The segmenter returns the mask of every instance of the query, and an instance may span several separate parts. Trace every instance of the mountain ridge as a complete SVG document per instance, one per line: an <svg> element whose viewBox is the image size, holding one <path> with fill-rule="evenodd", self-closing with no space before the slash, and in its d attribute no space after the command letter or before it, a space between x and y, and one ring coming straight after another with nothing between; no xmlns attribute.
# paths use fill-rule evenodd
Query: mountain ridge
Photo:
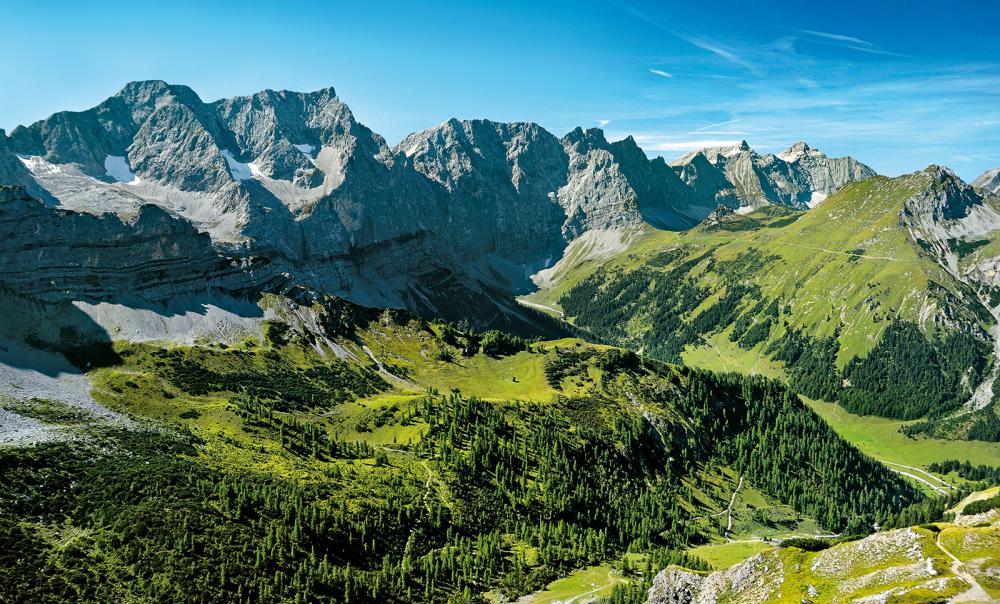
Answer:
<svg viewBox="0 0 1000 604"><path fill-rule="evenodd" d="M26 187L27 193L51 206L92 213L130 213L149 202L193 222L225 256L269 258L277 273L287 273L304 284L374 306L398 306L455 319L462 315L454 300L478 299L476 322L509 327L526 323L509 299L534 287L529 277L558 263L575 240L627 240L644 227L683 229L697 224L718 205L712 188L688 186L660 157L650 160L632 138L608 143L602 130L576 128L559 139L536 123L449 119L427 130L408 135L394 147L357 120L331 87L308 93L270 90L206 103L190 87L152 80L130 83L96 107L78 112L61 112L0 137L0 178Z"/></svg>

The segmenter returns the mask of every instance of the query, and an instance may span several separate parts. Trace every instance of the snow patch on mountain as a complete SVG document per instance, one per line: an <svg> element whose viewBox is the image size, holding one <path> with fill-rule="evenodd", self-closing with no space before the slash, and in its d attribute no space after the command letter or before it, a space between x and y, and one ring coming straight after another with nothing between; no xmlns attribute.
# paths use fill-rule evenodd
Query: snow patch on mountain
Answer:
<svg viewBox="0 0 1000 604"><path fill-rule="evenodd" d="M263 175L258 166L254 162L246 163L238 161L233 154L229 150L223 149L221 152L226 161L231 174L236 180L243 181L257 179Z"/></svg>
<svg viewBox="0 0 1000 604"><path fill-rule="evenodd" d="M824 201L829 195L825 192L817 191L813 191L810 199L807 203L807 205L810 209L814 208Z"/></svg>
<svg viewBox="0 0 1000 604"><path fill-rule="evenodd" d="M315 157L313 155L315 147L309 144L294 144L293 146L297 149L303 154L312 159Z"/></svg>
<svg viewBox="0 0 1000 604"><path fill-rule="evenodd" d="M39 156L19 155L17 157L31 173L34 176L60 174L64 172L64 166L62 165L51 163Z"/></svg>
<svg viewBox="0 0 1000 604"><path fill-rule="evenodd" d="M133 174L125 157L108 155L105 159L104 164L107 176L118 182L131 185L138 184L142 181Z"/></svg>

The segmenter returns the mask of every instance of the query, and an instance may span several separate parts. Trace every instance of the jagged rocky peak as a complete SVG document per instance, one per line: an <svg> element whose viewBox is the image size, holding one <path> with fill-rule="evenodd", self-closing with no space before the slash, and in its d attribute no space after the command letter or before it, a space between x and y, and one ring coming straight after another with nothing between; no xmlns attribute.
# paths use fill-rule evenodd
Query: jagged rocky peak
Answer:
<svg viewBox="0 0 1000 604"><path fill-rule="evenodd" d="M547 197L564 179L566 157L556 137L537 124L526 122L501 123L488 120L460 120L452 118L430 129L410 134L395 147L395 153L402 153L420 173L454 191L466 179L506 180L519 192L541 193Z"/></svg>
<svg viewBox="0 0 1000 604"><path fill-rule="evenodd" d="M967 184L946 167L933 165L920 172L904 177L913 186L913 191L906 199L900 213L900 222L921 245L923 249L930 251L940 263L955 273L959 272L958 258L953 248L953 241L958 240L973 241L1000 229L1000 197Z"/></svg>
<svg viewBox="0 0 1000 604"><path fill-rule="evenodd" d="M581 154L594 149L609 149L609 144L602 129L598 128L589 128L585 129L578 126L565 135L562 139L562 144L568 150L572 148L576 153Z"/></svg>
<svg viewBox="0 0 1000 604"><path fill-rule="evenodd" d="M866 179L876 174L872 169L850 157L830 158L804 142L798 142L779 154L758 154L745 140L734 146L707 148L691 152L670 163L683 181L696 190L715 193L715 201L739 207L755 208L770 204L776 204L802 209L815 206L846 183Z"/></svg>
<svg viewBox="0 0 1000 604"><path fill-rule="evenodd" d="M595 229L620 228L641 224L643 220L640 208L639 193L627 177L628 169L624 169L615 156L614 149L607 141L602 130L597 128L584 129L577 126L560 140L569 160L569 169L566 184L558 191L558 199L566 214L567 218L562 228L566 239L572 239L589 230Z"/></svg>
<svg viewBox="0 0 1000 604"><path fill-rule="evenodd" d="M479 252L485 251L519 263L556 256L565 244L559 230L565 218L555 194L566 181L567 157L557 138L537 124L521 122L503 123L486 120L460 120L452 118L434 127L405 137L395 148L395 153L418 173L446 190L443 200L445 214L434 227L453 240L464 251L473 247Z"/></svg>
<svg viewBox="0 0 1000 604"><path fill-rule="evenodd" d="M290 181L302 187L315 187L323 183L324 170L334 172L340 181L344 166L353 155L363 155L386 163L390 161L391 153L383 138L356 121L348 106L341 101L332 87L308 93L266 90L253 95L220 100L211 105L234 138L235 148L243 161L252 162L255 170L272 179Z"/></svg>
<svg viewBox="0 0 1000 604"><path fill-rule="evenodd" d="M920 189L918 193L905 201L903 211L904 217L911 217L936 223L961 220L968 217L979 208L984 208L986 199L976 188L965 183L949 168L937 165L931 165L920 173L927 178L927 186Z"/></svg>
<svg viewBox="0 0 1000 604"><path fill-rule="evenodd" d="M355 147L370 157L379 156L386 162L390 156L384 140L356 122L348 108L337 97L332 87L309 93L266 90L253 95L205 103L190 87L154 80L128 83L122 90L93 109L81 112L62 112L28 126L15 129L10 138L13 151L24 157L37 157L54 166L72 164L84 174L105 181L119 181L118 173L135 174L141 181L175 187L183 191L219 192L245 181L264 178L288 181L305 188L320 186L324 180L324 166L339 174ZM323 146L335 148L326 159L320 155Z"/></svg>
<svg viewBox="0 0 1000 604"><path fill-rule="evenodd" d="M670 162L673 167L682 166L697 160L699 156L712 164L716 164L729 158L735 157L744 154L756 154L745 139L739 143L734 145L712 147L708 147L692 151Z"/></svg>
<svg viewBox="0 0 1000 604"><path fill-rule="evenodd" d="M787 162L791 163L809 155L823 155L822 153L812 147L807 143L803 141L798 141L784 151L778 154L778 157Z"/></svg>
<svg viewBox="0 0 1000 604"><path fill-rule="evenodd" d="M981 188L994 193L1000 193L1000 166L991 170L985 172L974 180L972 185Z"/></svg>

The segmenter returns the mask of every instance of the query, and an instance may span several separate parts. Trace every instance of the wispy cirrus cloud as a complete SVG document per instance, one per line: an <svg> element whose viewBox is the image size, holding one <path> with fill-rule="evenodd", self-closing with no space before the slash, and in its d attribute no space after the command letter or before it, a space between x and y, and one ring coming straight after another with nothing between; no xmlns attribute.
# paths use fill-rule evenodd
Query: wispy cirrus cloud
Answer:
<svg viewBox="0 0 1000 604"><path fill-rule="evenodd" d="M817 37L840 42L848 43L853 45L857 45L871 47L873 44L865 40L855 37L847 35L813 30L798 30L802 33Z"/></svg>
<svg viewBox="0 0 1000 604"><path fill-rule="evenodd" d="M735 52L718 44L703 38L696 37L678 36L692 45L709 52L729 62L744 68L756 75L763 73L759 67Z"/></svg>
<svg viewBox="0 0 1000 604"><path fill-rule="evenodd" d="M868 41L857 37L843 34L812 30L797 30L801 33L811 37L813 42L826 42L839 47L854 51L871 54L895 57L908 58L908 55L883 49Z"/></svg>
<svg viewBox="0 0 1000 604"><path fill-rule="evenodd" d="M649 73L665 78L674 78L673 74L660 69L649 69Z"/></svg>
<svg viewBox="0 0 1000 604"><path fill-rule="evenodd" d="M721 127L732 125L744 121L741 119L732 119L718 122L708 122L705 126L688 131L683 136L688 136L697 134L706 135L704 134L727 135L744 135L748 133L742 130L725 130Z"/></svg>

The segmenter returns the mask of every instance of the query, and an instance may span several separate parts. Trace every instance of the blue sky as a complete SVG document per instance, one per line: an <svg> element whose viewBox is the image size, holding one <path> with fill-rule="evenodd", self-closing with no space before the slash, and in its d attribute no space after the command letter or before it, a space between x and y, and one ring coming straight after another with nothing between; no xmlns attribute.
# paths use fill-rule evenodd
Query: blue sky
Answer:
<svg viewBox="0 0 1000 604"><path fill-rule="evenodd" d="M152 78L190 85L207 101L266 88L308 90L333 85L362 121L394 143L411 131L429 127L449 117L536 121L559 136L575 126L603 126L610 139L632 134L649 154L672 158L698 146L745 139L759 151L777 151L802 138L829 154L851 154L887 175L914 171L932 163L947 164L967 180L1000 163L1000 2L769 2L509 1L493 3L437 2L247 2L4 2L3 17L6 58L0 65L0 127L10 129L60 110L89 108L117 91L126 81Z"/></svg>

